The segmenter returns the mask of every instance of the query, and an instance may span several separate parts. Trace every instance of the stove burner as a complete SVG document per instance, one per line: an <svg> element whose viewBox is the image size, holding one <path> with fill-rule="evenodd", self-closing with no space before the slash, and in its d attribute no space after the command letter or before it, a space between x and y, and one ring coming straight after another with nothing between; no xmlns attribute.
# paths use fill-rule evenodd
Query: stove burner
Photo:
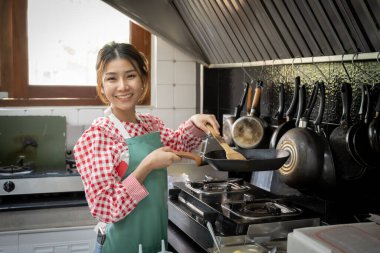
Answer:
<svg viewBox="0 0 380 253"><path fill-rule="evenodd" d="M250 189L249 187L244 185L243 181L240 179L229 179L225 180L213 180L207 181L209 180L202 181L188 182L186 183L186 187L187 187L196 193L201 194L217 194L231 192L238 192L245 191Z"/></svg>
<svg viewBox="0 0 380 253"><path fill-rule="evenodd" d="M31 167L24 166L20 166L10 165L11 166L6 166L0 167L0 175L3 176L20 175L29 174L33 171Z"/></svg>
<svg viewBox="0 0 380 253"><path fill-rule="evenodd" d="M256 200L255 202L249 203L242 201L226 202L222 204L222 208L229 213L231 213L241 218L247 219L268 218L278 216L292 216L301 214L302 212L300 209L289 207L281 203L272 200Z"/></svg>

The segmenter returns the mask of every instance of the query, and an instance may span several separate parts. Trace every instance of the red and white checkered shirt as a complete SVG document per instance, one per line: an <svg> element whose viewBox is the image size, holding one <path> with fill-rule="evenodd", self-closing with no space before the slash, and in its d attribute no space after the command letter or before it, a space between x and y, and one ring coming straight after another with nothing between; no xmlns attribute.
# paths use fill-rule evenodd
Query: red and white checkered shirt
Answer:
<svg viewBox="0 0 380 253"><path fill-rule="evenodd" d="M100 117L94 121L90 127L83 134L77 142L74 148L74 153L77 167L82 179L88 204L92 215L99 220L108 223L112 223L122 219L129 214L148 193L143 185L140 184L134 176L130 175L125 180L121 181L121 177L128 168L128 164L123 160L122 156L128 149L126 143L121 134L110 119L106 117ZM175 150L188 151L192 151L198 147L205 133L199 129L189 120L181 124L176 131L165 127L163 121L156 117L149 114L141 114L137 113L140 123L121 122L131 137L145 134L156 131L160 132L161 140L164 146L168 146Z"/></svg>

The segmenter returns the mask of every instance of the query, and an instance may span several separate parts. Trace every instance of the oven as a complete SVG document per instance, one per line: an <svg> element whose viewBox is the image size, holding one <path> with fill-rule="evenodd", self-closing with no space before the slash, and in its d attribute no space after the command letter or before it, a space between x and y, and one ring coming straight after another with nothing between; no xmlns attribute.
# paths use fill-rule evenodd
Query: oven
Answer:
<svg viewBox="0 0 380 253"><path fill-rule="evenodd" d="M206 251L214 246L213 240L206 224L211 223L217 239L222 246L235 245L245 245L256 243L267 246L276 244L277 252L285 251L287 234L296 228L317 226L321 224L318 215L310 210L297 206L291 198L279 197L253 185L240 178L230 178L221 180L209 177L199 181L173 182L173 188L169 190L169 220L174 224L196 243Z"/></svg>

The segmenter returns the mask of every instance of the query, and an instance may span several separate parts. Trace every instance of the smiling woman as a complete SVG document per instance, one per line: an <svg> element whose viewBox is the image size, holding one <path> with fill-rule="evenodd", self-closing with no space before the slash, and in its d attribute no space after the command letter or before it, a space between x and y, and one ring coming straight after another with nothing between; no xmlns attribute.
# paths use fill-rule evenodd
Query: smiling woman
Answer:
<svg viewBox="0 0 380 253"><path fill-rule="evenodd" d="M7 92L9 99L0 99L0 106L23 106L72 105L98 105L102 104L96 93L96 80L92 80L95 70L93 64L95 55L102 44L113 40L126 42L130 42L150 60L150 42L151 37L149 32L129 21L127 17L100 0L92 1L85 0L75 1L55 0L51 1L31 0L0 0L0 92ZM150 88L139 104L150 105ZM150 82L146 82L149 88Z"/></svg>

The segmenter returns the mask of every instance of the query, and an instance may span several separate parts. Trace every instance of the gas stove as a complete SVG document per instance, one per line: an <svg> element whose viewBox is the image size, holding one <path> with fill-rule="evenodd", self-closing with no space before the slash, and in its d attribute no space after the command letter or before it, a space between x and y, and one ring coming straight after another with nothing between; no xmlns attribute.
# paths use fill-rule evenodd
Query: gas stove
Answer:
<svg viewBox="0 0 380 253"><path fill-rule="evenodd" d="M207 222L211 223L214 229L216 235L221 243L246 244L247 240L252 241L256 241L260 238L266 241L282 239L286 239L287 234L296 228L305 227L318 226L320 221L317 215L311 211L295 206L291 200L283 197L279 197L262 189L248 183L242 179L236 178L231 178L224 180L208 180L189 182L177 182L173 183L173 189L169 189L169 219L179 228L205 250L213 247L213 241L207 227Z"/></svg>

